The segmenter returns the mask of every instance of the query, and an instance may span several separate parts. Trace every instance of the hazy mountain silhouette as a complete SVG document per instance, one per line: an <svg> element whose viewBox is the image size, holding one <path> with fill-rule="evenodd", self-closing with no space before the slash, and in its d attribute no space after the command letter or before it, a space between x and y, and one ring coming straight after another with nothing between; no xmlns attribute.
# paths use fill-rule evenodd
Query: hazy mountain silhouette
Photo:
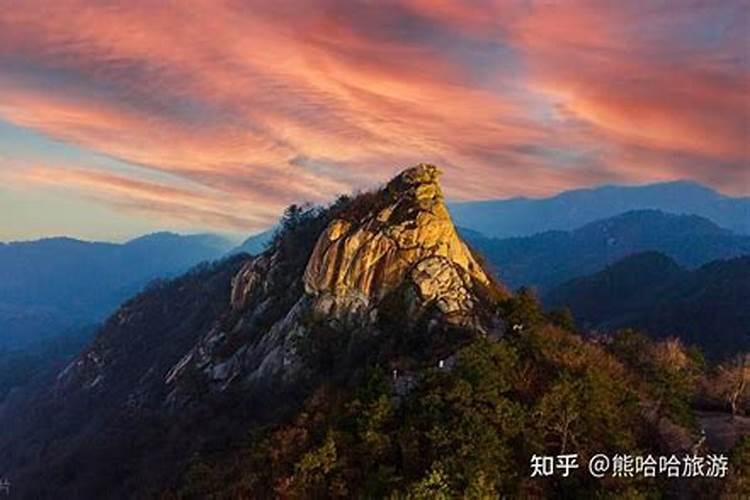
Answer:
<svg viewBox="0 0 750 500"><path fill-rule="evenodd" d="M454 203L449 207L457 225L478 231L488 236L501 238L530 235L549 230L571 230L591 222L632 210L654 209L677 214L690 214L708 218L721 226L742 234L750 234L750 197L736 198L725 196L697 183L685 181L679 181L641 186L607 186L590 189L580 189L567 191L552 197L539 199L519 198L460 203Z"/></svg>
<svg viewBox="0 0 750 500"><path fill-rule="evenodd" d="M658 337L675 336L686 342L700 346L708 355L719 356L732 354L750 348L750 309L747 302L750 295L750 256L711 262L695 270L689 270L679 266L674 260L660 253L650 252L630 256L593 275L570 281L550 291L544 298L545 304L551 307L569 306L582 329L611 330L628 327L643 329Z"/></svg>
<svg viewBox="0 0 750 500"><path fill-rule="evenodd" d="M739 235L718 226L705 218L693 215L675 215L653 210L630 211L611 218L593 222L573 231L549 231L532 236L502 239L483 238L475 232L469 232L463 235L494 266L502 281L513 288L521 286L532 286L544 291L571 279L596 272L626 256L643 251L657 251L665 253L684 266L695 267L713 260L750 254L750 236Z"/></svg>
<svg viewBox="0 0 750 500"><path fill-rule="evenodd" d="M247 253L251 255L257 255L266 250L267 246L271 241L275 233L275 229L270 229L250 236L239 245L230 251L228 255L234 255L240 253Z"/></svg>
<svg viewBox="0 0 750 500"><path fill-rule="evenodd" d="M70 327L98 322L113 311L121 302L138 291L151 280L181 273L199 262L220 257L229 247L230 243L215 235L199 235L183 236L165 232L145 236L120 244L81 241L69 238L52 238L26 242L0 243L0 346L21 346L45 337L53 336Z"/></svg>

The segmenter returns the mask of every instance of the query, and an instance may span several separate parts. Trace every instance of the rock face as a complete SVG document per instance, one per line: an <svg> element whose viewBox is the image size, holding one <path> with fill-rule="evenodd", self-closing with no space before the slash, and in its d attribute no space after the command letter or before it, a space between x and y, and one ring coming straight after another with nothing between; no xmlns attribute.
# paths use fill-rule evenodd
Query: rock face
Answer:
<svg viewBox="0 0 750 500"><path fill-rule="evenodd" d="M161 366L148 371L165 385L150 393L164 394L161 404L177 409L191 401L197 373L211 391L222 392L235 383L245 387L284 386L295 380L301 367L297 346L299 340L317 334L311 320L338 331L376 335L381 303L393 292L401 291L399 307L410 320L416 320L428 311L437 311L439 321L487 332L477 319L478 287L489 286L490 280L457 234L445 205L439 182L440 171L433 165L420 165L403 172L379 191L355 198L337 210L333 208L321 211L315 220L322 227L307 244L309 253L295 245L290 251L279 244L258 256L247 260L233 276L225 310L202 332L190 334L198 339L164 370ZM112 377L105 362L92 361L107 358L109 353L92 348L59 379L61 386L105 389L102 381Z"/></svg>
<svg viewBox="0 0 750 500"><path fill-rule="evenodd" d="M140 442L139 429L148 428L154 420L171 424L180 420L198 438L222 434L225 425L247 426L246 419L272 420L285 404L291 405L310 377L326 377L315 356L316 348L326 349L329 339L344 339L345 344L336 344L331 357L341 377L348 377L345 366L356 366L363 353L382 346L385 353L420 320L419 334L452 333L459 329L478 334L496 334L502 331L501 322L488 319L482 293L491 281L458 236L444 204L436 166L421 165L403 172L380 191L337 202L326 209L313 210L285 228L264 253L256 257L235 256L146 291L122 306L100 331L95 341L27 403L19 400L0 413L0 425L15 430L0 434L0 459L0 470L13 473L19 484L33 485L41 473L61 478L70 465L63 459L50 469L51 454L27 446L28 442L50 443L81 463L94 462L100 452L128 462L123 467L160 468L159 455L152 450L154 439L142 453L131 450L131 443ZM72 482L69 490L56 492L56 496L82 496ZM124 429L115 441L108 434L107 429ZM391 324L393 309L400 316Z"/></svg>
<svg viewBox="0 0 750 500"><path fill-rule="evenodd" d="M288 276L281 250L276 248L248 261L232 279L230 320L219 321L169 372L166 381L175 387L170 396L170 405L180 400L179 380L194 367L206 375L212 387L222 390L232 383L266 383L272 380L283 385L295 379L300 367L296 346L299 340L316 333L308 321L311 317L335 330L376 335L380 303L395 290L405 291L403 311L410 319L416 319L431 308L436 309L445 323L485 330L476 322L477 287L490 285L488 277L458 236L445 205L439 182L440 171L434 166L420 165L402 172L380 191L356 198L340 211L333 210L316 242L300 276ZM227 355L227 345L240 344Z"/></svg>
<svg viewBox="0 0 750 500"><path fill-rule="evenodd" d="M470 291L476 283L487 285L489 279L458 236L444 203L442 191L438 182L440 171L433 165L420 165L405 171L391 181L379 195L381 202L359 222L340 218L333 220L319 239L304 275L305 291L313 296L330 299L341 305L359 302L366 306L373 306L395 289L408 281L414 285L422 301L436 304L441 311L447 314L470 312L473 307Z"/></svg>

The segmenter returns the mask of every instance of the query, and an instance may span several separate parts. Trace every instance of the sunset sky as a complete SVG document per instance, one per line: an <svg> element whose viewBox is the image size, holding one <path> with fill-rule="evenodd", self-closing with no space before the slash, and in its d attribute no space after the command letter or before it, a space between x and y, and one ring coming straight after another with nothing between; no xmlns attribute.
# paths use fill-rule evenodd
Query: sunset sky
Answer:
<svg viewBox="0 0 750 500"><path fill-rule="evenodd" d="M442 165L447 196L454 200L550 195L571 188L609 184L636 184L678 179L692 179L730 195L750 195L750 0L545 1L349 0L252 1L224 0L156 1L0 0L0 241L64 234L89 239L117 240L160 229L248 234L270 226L289 202L323 202L337 194L379 184L402 168L423 161Z"/></svg>

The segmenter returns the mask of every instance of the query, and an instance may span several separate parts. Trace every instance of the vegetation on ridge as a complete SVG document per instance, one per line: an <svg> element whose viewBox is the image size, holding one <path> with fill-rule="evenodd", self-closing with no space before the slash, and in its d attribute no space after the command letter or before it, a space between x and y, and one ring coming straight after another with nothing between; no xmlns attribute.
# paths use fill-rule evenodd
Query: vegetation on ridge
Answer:
<svg viewBox="0 0 750 500"><path fill-rule="evenodd" d="M283 424L251 433L237 450L195 456L176 495L186 498L495 498L502 494L517 497L564 495L571 497L613 495L624 498L658 498L678 490L678 483L664 479L608 478L600 480L583 473L567 478L530 478L529 459L534 454L577 453L582 464L597 453L663 454L692 443L697 430L693 405L702 394L702 384L711 380L700 353L673 340L658 342L628 330L601 344L586 340L572 330L563 313L545 314L529 291L524 291L493 304L511 324L520 326L498 342L475 334L442 336L398 314L397 300L379 325L384 333L366 348L367 355L358 360L356 371L347 362L347 342L329 344L324 356L324 377L297 416ZM726 482L695 479L689 486L697 492L708 486L727 495L747 491L743 478L749 473L746 442L741 442L734 453L732 475ZM664 432L665 425L682 430L686 443L673 442L674 436ZM318 343L331 337L311 335Z"/></svg>
<svg viewBox="0 0 750 500"><path fill-rule="evenodd" d="M33 411L16 410L20 431L0 438L1 460L25 464L25 495L124 496L178 498L394 498L592 497L658 498L707 488L730 495L746 494L747 443L740 441L732 455L732 469L726 481L696 479L686 484L667 479L593 478L584 471L588 458L597 453L634 455L684 453L699 441L700 409L733 408L739 419L748 409L744 359L715 368L696 351L674 340L653 341L633 330L595 337L577 331L569 311L545 312L528 288L511 295L489 279L480 284L464 279L474 321L453 323L432 299L412 309L419 283L406 271L360 316L356 307L339 316L330 306L337 297L305 293L303 276L320 235L335 218L358 224L393 194L386 188L370 195L340 198L328 207L291 206L266 253L250 260L243 254L212 266L204 266L179 279L160 282L124 305L107 323L95 342L54 388L63 397L50 396ZM531 478L530 457L576 452L581 469L566 477ZM41 451L23 446L29 441L55 444ZM99 465L94 471L76 466L94 461ZM428 189L429 200L440 200Z"/></svg>

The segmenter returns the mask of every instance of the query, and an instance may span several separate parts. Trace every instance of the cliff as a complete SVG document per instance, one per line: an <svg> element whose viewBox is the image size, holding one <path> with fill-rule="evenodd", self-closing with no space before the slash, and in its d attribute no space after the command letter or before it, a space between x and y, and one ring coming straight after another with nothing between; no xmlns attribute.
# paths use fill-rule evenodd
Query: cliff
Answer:
<svg viewBox="0 0 750 500"><path fill-rule="evenodd" d="M438 180L440 173L436 166L420 165L404 172L389 183L380 195L385 201L365 215L361 221L352 221L341 218L334 219L320 237L305 271L304 280L306 292L316 297L329 299L336 304L348 304L358 302L365 306L372 306L406 281L412 283L420 301L424 303L435 303L444 314L469 313L473 307L471 291L476 283L487 285L489 280L464 243L459 239L443 200L443 196Z"/></svg>
<svg viewBox="0 0 750 500"><path fill-rule="evenodd" d="M245 263L232 281L231 306L238 320L219 322L167 375L167 383L175 383L192 364L209 376L210 384L225 387L232 381L259 382L266 385L271 380L285 384L294 381L302 367L297 345L318 334L321 324L338 331L372 337L380 334L381 303L391 294L402 291L400 306L412 324L429 313L436 322L469 328L482 334L502 326L495 322L482 322L476 309L480 301L479 289L490 287L490 280L457 234L445 205L439 181L440 172L436 166L420 165L404 171L379 191L362 195L311 214L296 230L314 233L313 226L323 227L315 237L308 257L291 259L303 263L301 267L289 265L290 254L306 254L307 237L296 238L291 234L281 235L269 251ZM241 345L227 357L227 344ZM270 311L277 311L277 317L271 317ZM289 248L290 239L298 243Z"/></svg>
<svg viewBox="0 0 750 500"><path fill-rule="evenodd" d="M502 333L503 323L482 313L482 293L492 287L490 280L457 234L443 200L438 167L423 164L404 171L380 190L351 198L345 197L328 207L308 210L291 217L265 253L246 259L232 276L227 302L201 314L199 322L188 331L175 331L179 341L174 341L169 349L157 344L160 332L146 338L143 331L150 310L140 303L126 305L109 322L94 344L58 377L57 394L109 392L131 373L137 396L125 395L135 407L163 407L172 411L199 403L204 396L197 388L214 394L238 386L252 393L293 387L312 370L301 347L315 342L330 330L363 340L383 336L384 303L398 293L397 310L406 320L407 330L420 321L430 323L433 329L448 326L465 329L479 335ZM134 339L152 348L149 353L165 351L169 355L145 357L150 361L133 371L132 351ZM161 312L152 321L162 326L161 331L170 331L183 319ZM188 346L177 358L180 346ZM103 398L116 400L111 393Z"/></svg>

